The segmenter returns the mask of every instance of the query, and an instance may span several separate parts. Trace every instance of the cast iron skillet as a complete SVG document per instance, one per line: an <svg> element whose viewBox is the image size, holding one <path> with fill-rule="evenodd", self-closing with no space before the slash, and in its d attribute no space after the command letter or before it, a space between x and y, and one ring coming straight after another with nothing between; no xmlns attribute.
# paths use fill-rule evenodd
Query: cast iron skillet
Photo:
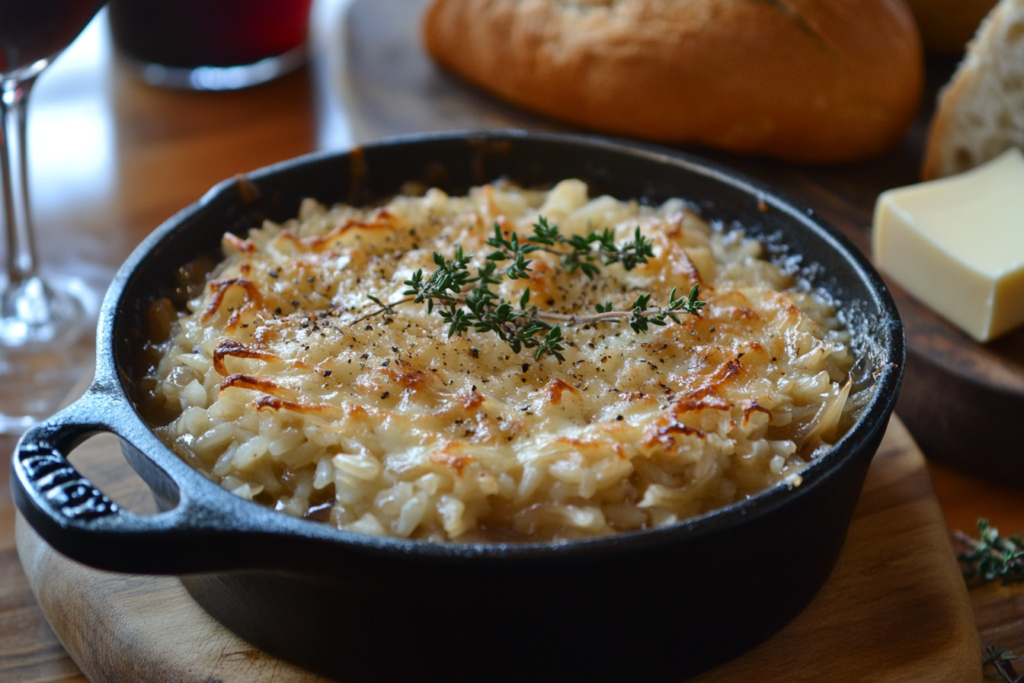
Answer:
<svg viewBox="0 0 1024 683"><path fill-rule="evenodd" d="M227 181L165 223L139 246L118 273L105 299L99 321L96 379L84 398L23 436L13 459L13 497L25 517L49 544L72 559L103 569L135 573L178 574L195 599L226 626L272 654L344 681L570 681L679 680L734 657L769 637L803 609L824 583L838 557L866 472L895 403L904 363L904 338L896 309L878 274L849 242L814 213L734 173L677 153L595 138L516 131L419 135L389 140L350 153L312 155L257 171L245 182ZM802 255L806 276L841 303L877 390L862 419L830 452L808 467L798 488L775 487L744 502L671 527L561 544L433 544L358 535L270 511L224 491L185 464L160 442L137 412L139 367L148 302L175 286L178 268L217 247L224 230L243 231L267 217L282 220L295 215L301 198L363 202L395 193L404 181L419 179L454 193L503 176L534 186L576 176L590 182L593 191L658 203L677 195L694 201L708 219L744 225L779 250ZM152 489L162 513L146 518L120 509L74 470L65 457L80 441L99 430L117 433L127 459Z"/></svg>

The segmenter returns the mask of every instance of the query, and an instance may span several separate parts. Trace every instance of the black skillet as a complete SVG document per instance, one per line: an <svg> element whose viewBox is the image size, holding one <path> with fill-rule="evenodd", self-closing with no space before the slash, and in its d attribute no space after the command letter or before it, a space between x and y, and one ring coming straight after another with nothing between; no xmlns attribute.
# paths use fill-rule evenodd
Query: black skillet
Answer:
<svg viewBox="0 0 1024 683"><path fill-rule="evenodd" d="M98 329L96 379L85 397L25 435L14 455L12 486L18 509L50 545L75 560L103 569L134 573L177 574L196 600L227 627L274 655L343 681L677 681L725 661L767 639L803 609L823 585L836 561L869 465L895 403L904 363L904 338L896 309L878 274L844 237L808 210L735 173L677 153L596 138L515 131L416 135L389 140L349 153L312 155L251 173L246 181L227 181L165 223L142 243L119 271L104 301ZM780 257L802 255L803 274L841 305L877 393L859 422L831 451L808 467L798 488L775 487L739 504L666 528L561 544L434 544L353 534L270 511L224 491L182 462L151 432L137 410L147 307L154 298L174 289L180 267L217 248L224 230L241 232L268 217L279 221L295 215L301 199L366 202L396 193L404 181L421 180L454 193L503 176L527 185L546 185L567 177L582 177L597 192L658 203L676 195L694 201L706 218L729 226L737 223L764 240ZM120 509L74 470L65 457L80 441L99 430L117 433L128 460L152 489L162 513L146 518Z"/></svg>

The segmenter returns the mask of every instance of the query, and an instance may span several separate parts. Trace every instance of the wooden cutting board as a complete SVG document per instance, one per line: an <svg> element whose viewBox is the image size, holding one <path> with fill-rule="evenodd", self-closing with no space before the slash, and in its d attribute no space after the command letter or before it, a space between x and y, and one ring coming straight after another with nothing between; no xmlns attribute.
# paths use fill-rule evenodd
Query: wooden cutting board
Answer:
<svg viewBox="0 0 1024 683"><path fill-rule="evenodd" d="M771 640L743 656L696 679L700 683L748 683L753 680L800 682L962 683L981 680L979 640L969 600L922 455L899 420L894 418L872 465L839 563L823 590L799 617ZM18 516L17 541L22 564L43 611L65 648L93 683L134 682L309 683L325 679L278 660L243 641L203 612L175 578L115 574L90 569L56 553ZM151 513L155 509L145 487L123 459L113 437L97 437L80 447L71 458L81 471L110 496L133 511Z"/></svg>

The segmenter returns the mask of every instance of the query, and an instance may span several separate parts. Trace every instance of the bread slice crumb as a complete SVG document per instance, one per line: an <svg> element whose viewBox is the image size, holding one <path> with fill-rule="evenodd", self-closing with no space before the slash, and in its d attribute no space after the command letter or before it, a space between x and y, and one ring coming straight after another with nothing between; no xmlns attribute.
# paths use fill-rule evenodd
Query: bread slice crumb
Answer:
<svg viewBox="0 0 1024 683"><path fill-rule="evenodd" d="M1001 0L984 21L970 44L965 58L950 81L940 93L938 108L932 123L921 177L927 180L963 172L994 158L1011 147L1024 148L1024 0Z"/></svg>

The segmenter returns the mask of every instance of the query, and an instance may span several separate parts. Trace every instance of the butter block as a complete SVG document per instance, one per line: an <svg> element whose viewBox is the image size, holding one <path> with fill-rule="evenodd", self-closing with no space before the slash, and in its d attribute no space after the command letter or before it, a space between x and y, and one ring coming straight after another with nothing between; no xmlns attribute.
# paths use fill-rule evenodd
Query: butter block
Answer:
<svg viewBox="0 0 1024 683"><path fill-rule="evenodd" d="M993 160L966 173L881 193L875 205L872 245L875 265L904 289L981 343L992 340L1024 323L1024 154L1013 148Z"/></svg>

